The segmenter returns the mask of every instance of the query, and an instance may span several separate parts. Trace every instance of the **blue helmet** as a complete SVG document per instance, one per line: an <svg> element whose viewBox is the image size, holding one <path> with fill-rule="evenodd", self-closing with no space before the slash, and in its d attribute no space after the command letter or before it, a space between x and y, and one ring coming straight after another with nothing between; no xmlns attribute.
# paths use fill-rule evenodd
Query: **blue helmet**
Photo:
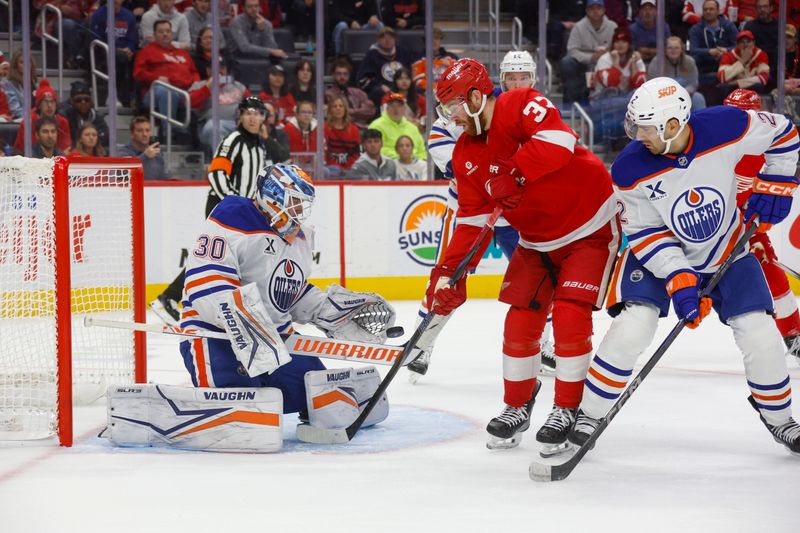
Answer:
<svg viewBox="0 0 800 533"><path fill-rule="evenodd" d="M259 207L268 217L273 228L283 237L289 236L309 215L315 198L315 188L309 175L297 165L281 164L265 166L258 175L257 188L257 202Z"/></svg>

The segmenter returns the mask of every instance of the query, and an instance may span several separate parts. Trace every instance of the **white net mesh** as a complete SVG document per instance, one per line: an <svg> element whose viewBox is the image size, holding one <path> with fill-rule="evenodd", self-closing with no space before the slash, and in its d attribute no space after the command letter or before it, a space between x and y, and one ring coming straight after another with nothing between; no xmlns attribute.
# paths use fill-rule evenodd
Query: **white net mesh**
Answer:
<svg viewBox="0 0 800 533"><path fill-rule="evenodd" d="M70 310L55 308L54 228L53 217L53 161L3 157L0 161L0 438L26 439L48 436L57 431L56 315ZM73 404L89 403L102 396L109 383L132 383L134 378L134 337L131 331L84 327L82 322L85 315L133 322L133 273L131 169L83 165L70 165L69 184L71 250L56 250L71 255L71 296Z"/></svg>

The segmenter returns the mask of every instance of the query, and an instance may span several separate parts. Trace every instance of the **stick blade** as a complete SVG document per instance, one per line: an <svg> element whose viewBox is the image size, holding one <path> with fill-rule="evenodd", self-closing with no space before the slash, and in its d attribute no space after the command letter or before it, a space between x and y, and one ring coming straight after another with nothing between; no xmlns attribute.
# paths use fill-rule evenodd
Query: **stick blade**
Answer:
<svg viewBox="0 0 800 533"><path fill-rule="evenodd" d="M529 470L529 475L531 480L539 482L548 482L553 481L552 474L552 465L544 464L534 461L530 463Z"/></svg>
<svg viewBox="0 0 800 533"><path fill-rule="evenodd" d="M314 427L309 424L301 424L297 426L296 435L298 439L304 442L318 444L333 444L348 443L350 439L347 434L346 429L326 429Z"/></svg>

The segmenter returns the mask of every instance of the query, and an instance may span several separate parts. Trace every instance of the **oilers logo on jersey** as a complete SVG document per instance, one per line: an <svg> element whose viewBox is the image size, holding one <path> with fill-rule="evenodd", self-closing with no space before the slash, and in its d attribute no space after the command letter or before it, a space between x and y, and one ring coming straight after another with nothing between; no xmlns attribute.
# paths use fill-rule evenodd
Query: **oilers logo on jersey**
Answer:
<svg viewBox="0 0 800 533"><path fill-rule="evenodd" d="M271 303L279 310L284 312L288 311L299 296L305 284L305 276L298 263L290 259L283 259L276 266L270 279L269 288L269 295Z"/></svg>
<svg viewBox="0 0 800 533"><path fill-rule="evenodd" d="M695 243L705 242L715 236L722 225L722 216L725 211L725 202L721 193L712 187L695 187L680 194L671 209L671 215L672 225L682 239Z"/></svg>

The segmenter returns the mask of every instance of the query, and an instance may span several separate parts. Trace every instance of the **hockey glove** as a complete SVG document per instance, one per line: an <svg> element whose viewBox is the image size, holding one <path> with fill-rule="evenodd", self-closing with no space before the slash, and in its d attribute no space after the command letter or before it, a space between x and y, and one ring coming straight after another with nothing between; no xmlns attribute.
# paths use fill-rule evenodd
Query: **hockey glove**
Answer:
<svg viewBox="0 0 800 533"><path fill-rule="evenodd" d="M698 284L699 278L694 272L683 270L672 274L667 280L666 289L672 300L674 309L679 318L685 322L689 328L693 329L697 327L704 318L710 313L712 302L709 297L699 298Z"/></svg>
<svg viewBox="0 0 800 533"><path fill-rule="evenodd" d="M496 174L489 178L485 185L486 190L493 200L504 209L512 209L517 207L521 203L525 182L525 178L511 161L502 161L497 164Z"/></svg>
<svg viewBox="0 0 800 533"><path fill-rule="evenodd" d="M749 241L750 250L761 263L772 263L777 260L777 256L767 234L765 233L756 233Z"/></svg>
<svg viewBox="0 0 800 533"><path fill-rule="evenodd" d="M787 217L790 211L792 202L792 196L798 184L797 178L793 176L787 176L763 174L758 174L753 183L753 191L748 203L744 216L745 220L750 220L753 215L758 215L760 222L758 232L764 233L774 224L779 223Z"/></svg>
<svg viewBox="0 0 800 533"><path fill-rule="evenodd" d="M432 269L426 297L429 309L439 315L448 315L454 310L466 301L466 275L463 276L451 287L448 282L450 278L454 273L454 269L445 265L441 265Z"/></svg>

